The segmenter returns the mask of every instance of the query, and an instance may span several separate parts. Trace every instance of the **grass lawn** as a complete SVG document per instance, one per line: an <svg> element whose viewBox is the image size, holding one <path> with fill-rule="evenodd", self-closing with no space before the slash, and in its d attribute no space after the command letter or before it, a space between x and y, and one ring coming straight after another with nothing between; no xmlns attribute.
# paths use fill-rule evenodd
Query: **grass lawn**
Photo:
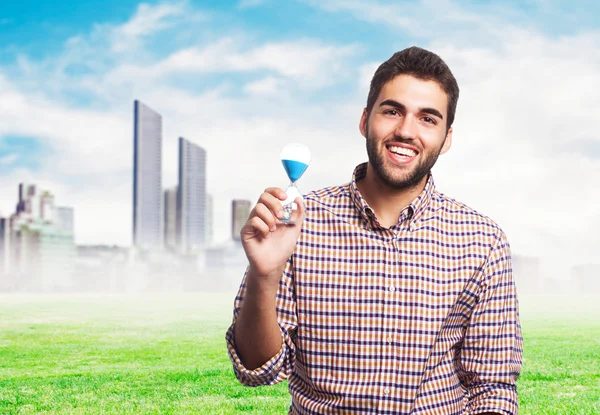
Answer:
<svg viewBox="0 0 600 415"><path fill-rule="evenodd" d="M31 295L0 295L0 414L286 414L289 404L287 385L283 383L274 387L248 388L240 386L235 379L225 350L224 333L230 321L233 294L185 294L169 296ZM523 372L519 382L521 414L600 414L600 313L599 298L568 299L555 297L522 299L521 306L526 348ZM570 318L558 314L570 310Z"/></svg>

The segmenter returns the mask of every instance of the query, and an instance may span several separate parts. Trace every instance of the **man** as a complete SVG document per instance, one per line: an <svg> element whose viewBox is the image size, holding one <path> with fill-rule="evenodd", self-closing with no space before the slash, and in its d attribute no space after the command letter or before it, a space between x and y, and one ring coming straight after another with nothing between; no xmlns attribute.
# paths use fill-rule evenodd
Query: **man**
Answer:
<svg viewBox="0 0 600 415"><path fill-rule="evenodd" d="M249 263L235 306L234 321L227 334L228 348L237 378L246 386L271 385L289 377L289 388L292 398L290 414L516 414L518 409L516 385L522 362L522 340L509 244L504 233L491 219L436 191L430 171L440 154L447 152L452 143L452 126L460 88L446 64L436 54L414 47L396 53L376 70L359 127L366 140L368 163L356 167L351 183L315 191L298 200L298 221L291 227L278 221L285 194L281 189L269 188L261 195L240 235Z"/></svg>

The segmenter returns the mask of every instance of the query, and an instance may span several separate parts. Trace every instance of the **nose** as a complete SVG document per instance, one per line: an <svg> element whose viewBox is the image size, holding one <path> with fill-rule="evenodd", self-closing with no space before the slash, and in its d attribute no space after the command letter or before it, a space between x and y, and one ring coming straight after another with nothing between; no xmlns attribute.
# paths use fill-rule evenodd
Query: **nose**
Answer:
<svg viewBox="0 0 600 415"><path fill-rule="evenodd" d="M395 132L397 136L407 139L412 139L416 138L417 134L417 128L416 121L415 117L408 113L406 116L400 118L396 126L396 130Z"/></svg>

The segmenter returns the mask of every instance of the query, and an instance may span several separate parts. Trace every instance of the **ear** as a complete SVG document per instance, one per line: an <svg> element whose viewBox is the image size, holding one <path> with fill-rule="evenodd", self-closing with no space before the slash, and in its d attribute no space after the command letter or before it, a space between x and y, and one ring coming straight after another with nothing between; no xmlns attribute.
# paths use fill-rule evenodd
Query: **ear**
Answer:
<svg viewBox="0 0 600 415"><path fill-rule="evenodd" d="M447 135L446 136L444 144L440 152L440 154L444 154L445 153L450 149L452 142L452 135L453 131L452 126L448 131Z"/></svg>
<svg viewBox="0 0 600 415"><path fill-rule="evenodd" d="M366 138L367 136L367 116L368 116L366 108L364 108L360 120L359 125L359 129L362 135Z"/></svg>

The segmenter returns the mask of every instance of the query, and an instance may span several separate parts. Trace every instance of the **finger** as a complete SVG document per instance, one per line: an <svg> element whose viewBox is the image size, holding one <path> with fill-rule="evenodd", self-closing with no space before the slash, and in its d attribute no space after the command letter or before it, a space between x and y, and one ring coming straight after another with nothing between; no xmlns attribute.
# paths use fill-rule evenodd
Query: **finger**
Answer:
<svg viewBox="0 0 600 415"><path fill-rule="evenodd" d="M267 206L260 202L255 208L256 217L260 218L267 226L271 230L275 230L276 224L276 216L277 212L272 212Z"/></svg>
<svg viewBox="0 0 600 415"><path fill-rule="evenodd" d="M280 218L283 216L282 207L282 203L277 197L270 193L265 192L260 195L259 202L257 205L262 204L269 210L272 212L275 217Z"/></svg>
<svg viewBox="0 0 600 415"><path fill-rule="evenodd" d="M306 215L306 206L303 199L299 196L294 200L294 202L297 206L297 210L296 208L292 213L291 221L295 224L301 224L303 221Z"/></svg>
<svg viewBox="0 0 600 415"><path fill-rule="evenodd" d="M270 233L269 227L263 220L258 217L254 217L248 221L244 226L241 231L242 238L245 235L251 237L259 235L263 238L267 238Z"/></svg>
<svg viewBox="0 0 600 415"><path fill-rule="evenodd" d="M270 187L266 189L265 190L263 194L266 193L270 194L276 198L280 200L284 200L288 197L286 193L283 189L275 187Z"/></svg>

